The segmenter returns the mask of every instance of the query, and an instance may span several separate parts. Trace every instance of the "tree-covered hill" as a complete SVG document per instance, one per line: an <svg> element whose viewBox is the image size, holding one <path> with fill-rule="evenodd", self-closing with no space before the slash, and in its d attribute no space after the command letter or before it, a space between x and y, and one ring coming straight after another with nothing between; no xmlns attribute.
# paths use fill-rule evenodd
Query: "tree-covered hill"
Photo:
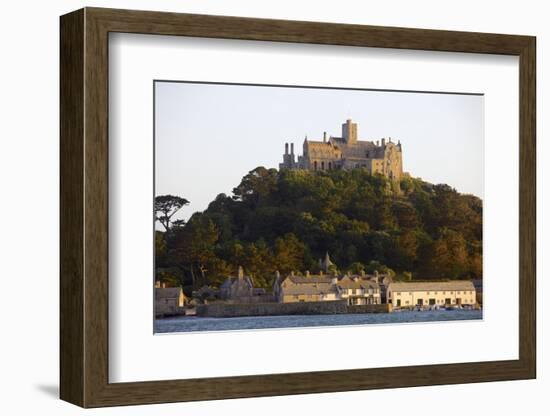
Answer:
<svg viewBox="0 0 550 416"><path fill-rule="evenodd" d="M472 195L462 195L448 185L433 185L414 178L402 179L399 191L392 190L391 182L381 176L372 176L363 169L315 172L302 170L278 170L259 167L245 175L231 196L219 194L203 213L195 213L186 224L180 221L171 225L166 232L157 232L156 261L158 278L176 281L187 287L197 287L204 284L217 285L241 264L258 286L270 287L276 269L283 274L292 271L318 271L318 261L327 251L341 272L391 268L399 276L418 279L482 278L482 200Z"/></svg>

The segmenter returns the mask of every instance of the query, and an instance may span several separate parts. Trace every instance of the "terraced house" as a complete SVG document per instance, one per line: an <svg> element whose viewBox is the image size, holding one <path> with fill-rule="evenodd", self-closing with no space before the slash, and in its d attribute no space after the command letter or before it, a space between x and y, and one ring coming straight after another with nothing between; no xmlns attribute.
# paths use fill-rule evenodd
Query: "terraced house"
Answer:
<svg viewBox="0 0 550 416"><path fill-rule="evenodd" d="M308 272L304 275L296 275L293 273L284 278L278 276L273 286L273 290L276 300L281 303L330 301L345 300L349 305L381 304L381 298L380 287L375 276L365 275L330 275L326 274L312 275Z"/></svg>
<svg viewBox="0 0 550 416"><path fill-rule="evenodd" d="M379 284L376 280L369 278L365 278L360 275L346 275L339 280L336 285L338 289L340 299L346 299L350 305L381 304L381 293Z"/></svg>
<svg viewBox="0 0 550 416"><path fill-rule="evenodd" d="M476 291L472 282L468 280L454 280L456 281L434 282L425 281L423 282L392 282L387 287L387 302L392 304L394 308L421 306L445 306L476 305Z"/></svg>

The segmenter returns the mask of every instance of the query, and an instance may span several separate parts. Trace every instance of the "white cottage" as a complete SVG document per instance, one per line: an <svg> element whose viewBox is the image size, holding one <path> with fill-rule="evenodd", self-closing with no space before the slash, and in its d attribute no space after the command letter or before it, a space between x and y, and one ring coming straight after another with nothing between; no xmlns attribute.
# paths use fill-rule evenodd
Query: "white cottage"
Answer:
<svg viewBox="0 0 550 416"><path fill-rule="evenodd" d="M452 281L447 281L397 282L393 282L388 285L386 289L387 302L392 304L393 308L421 306L445 306L476 305L476 292L473 283L469 280L454 280Z"/></svg>

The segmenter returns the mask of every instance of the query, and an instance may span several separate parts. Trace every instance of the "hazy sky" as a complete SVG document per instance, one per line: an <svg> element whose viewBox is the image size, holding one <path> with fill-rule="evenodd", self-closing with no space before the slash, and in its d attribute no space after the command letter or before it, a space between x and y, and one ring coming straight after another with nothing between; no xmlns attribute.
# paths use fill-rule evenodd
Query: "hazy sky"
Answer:
<svg viewBox="0 0 550 416"><path fill-rule="evenodd" d="M193 212L203 210L220 193L230 194L246 173L259 166L277 168L282 159L285 142L295 142L295 154L302 154L302 144L305 136L312 140L322 140L323 130L329 135L341 136L341 124L349 118L358 123L358 140L374 140L391 137L393 141L401 140L403 151L403 169L412 175L433 183L447 183L461 192L483 196L483 96L468 95L331 89L297 88L164 82L155 82L155 143L156 195L175 194L190 200L191 204L181 210L177 217L188 219Z"/></svg>

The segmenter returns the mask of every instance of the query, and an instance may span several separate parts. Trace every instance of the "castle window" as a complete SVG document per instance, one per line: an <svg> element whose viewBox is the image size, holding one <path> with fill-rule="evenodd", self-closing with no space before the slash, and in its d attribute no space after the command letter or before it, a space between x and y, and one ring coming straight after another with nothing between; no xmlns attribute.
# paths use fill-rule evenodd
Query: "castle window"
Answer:
<svg viewBox="0 0 550 416"><path fill-rule="evenodd" d="M325 169L325 165L323 160L321 163L321 170L324 170Z"/></svg>
<svg viewBox="0 0 550 416"><path fill-rule="evenodd" d="M330 162L328 162L328 170L331 170L332 168L332 163Z"/></svg>
<svg viewBox="0 0 550 416"><path fill-rule="evenodd" d="M314 161L314 170L317 170L318 169L317 162L318 161Z"/></svg>

